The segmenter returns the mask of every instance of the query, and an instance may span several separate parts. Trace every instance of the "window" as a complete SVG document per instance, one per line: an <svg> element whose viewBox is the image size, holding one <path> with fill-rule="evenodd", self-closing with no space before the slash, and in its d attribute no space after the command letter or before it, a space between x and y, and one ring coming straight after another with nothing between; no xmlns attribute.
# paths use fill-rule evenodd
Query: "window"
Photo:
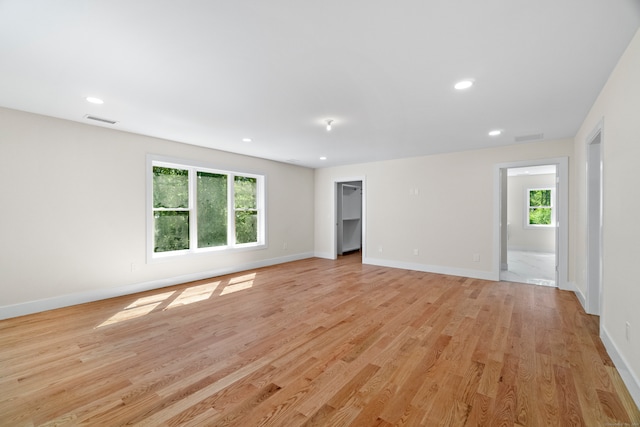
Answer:
<svg viewBox="0 0 640 427"><path fill-rule="evenodd" d="M257 184L257 178L241 176L234 176L235 210L235 222L236 242L241 244L246 243L257 242L258 234Z"/></svg>
<svg viewBox="0 0 640 427"><path fill-rule="evenodd" d="M174 255L244 247L256 247L264 245L264 176L218 170L151 159L151 200L149 236L152 258Z"/></svg>
<svg viewBox="0 0 640 427"><path fill-rule="evenodd" d="M526 226L531 227L545 226L550 227L554 226L555 222L555 213L553 205L554 193L553 189L549 188L540 188L536 189L528 189L527 193Z"/></svg>

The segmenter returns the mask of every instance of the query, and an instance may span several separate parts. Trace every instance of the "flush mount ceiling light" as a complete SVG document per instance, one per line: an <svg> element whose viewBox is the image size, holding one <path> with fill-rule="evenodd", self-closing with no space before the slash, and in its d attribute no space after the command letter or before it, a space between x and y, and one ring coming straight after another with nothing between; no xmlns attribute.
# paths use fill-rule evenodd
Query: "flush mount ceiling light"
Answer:
<svg viewBox="0 0 640 427"><path fill-rule="evenodd" d="M252 142L252 139L250 138L243 138L242 141L243 142L247 143Z"/></svg>
<svg viewBox="0 0 640 427"><path fill-rule="evenodd" d="M326 122L326 129L327 131L331 131L332 127L332 123L335 121L332 119L327 119Z"/></svg>
<svg viewBox="0 0 640 427"><path fill-rule="evenodd" d="M101 99L96 97L92 97L90 96L85 98L87 102L89 102L95 104L102 104L105 102Z"/></svg>
<svg viewBox="0 0 640 427"><path fill-rule="evenodd" d="M323 160L327 160L327 157L326 156L322 156L318 159Z"/></svg>
<svg viewBox="0 0 640 427"><path fill-rule="evenodd" d="M460 81L454 85L454 88L457 90L464 90L470 88L474 83L475 82L471 79L467 79Z"/></svg>
<svg viewBox="0 0 640 427"><path fill-rule="evenodd" d="M493 130L488 133L489 136L497 136L501 134L502 132L502 130Z"/></svg>

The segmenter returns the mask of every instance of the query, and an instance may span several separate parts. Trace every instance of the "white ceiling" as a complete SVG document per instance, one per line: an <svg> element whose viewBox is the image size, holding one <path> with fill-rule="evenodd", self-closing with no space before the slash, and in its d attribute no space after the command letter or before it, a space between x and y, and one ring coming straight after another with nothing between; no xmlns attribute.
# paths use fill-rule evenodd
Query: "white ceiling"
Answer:
<svg viewBox="0 0 640 427"><path fill-rule="evenodd" d="M515 137L543 133L545 139L572 137L640 24L640 0L454 0L349 0L302 1L298 0L0 0L0 106L208 147L313 167L319 167L513 144ZM453 84L463 78L475 78L475 86L464 92L454 91ZM116 125L102 125L84 118L88 114L118 121ZM85 96L104 98L103 106L86 103ZM324 119L335 119L332 132L324 130ZM487 131L497 128L505 130L499 137L488 137Z"/></svg>

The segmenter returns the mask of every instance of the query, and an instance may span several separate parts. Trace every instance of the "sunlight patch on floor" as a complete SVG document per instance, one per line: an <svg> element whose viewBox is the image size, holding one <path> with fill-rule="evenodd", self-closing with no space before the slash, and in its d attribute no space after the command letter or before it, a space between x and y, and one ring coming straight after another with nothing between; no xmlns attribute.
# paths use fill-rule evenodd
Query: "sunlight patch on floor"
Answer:
<svg viewBox="0 0 640 427"><path fill-rule="evenodd" d="M228 285L223 289L220 295L224 295L251 288L253 285L256 273L249 274L237 277L230 280Z"/></svg>
<svg viewBox="0 0 640 427"><path fill-rule="evenodd" d="M134 302L125 308L124 310L132 309L133 308L147 306L154 303L164 301L174 295L176 291L170 291L139 298Z"/></svg>
<svg viewBox="0 0 640 427"><path fill-rule="evenodd" d="M138 299L108 319L104 322L97 326L97 328L144 316L152 311L175 293L175 291L171 291L153 295L142 297Z"/></svg>
<svg viewBox="0 0 640 427"><path fill-rule="evenodd" d="M176 291L164 292L139 298L120 311L115 314L105 321L97 326L96 329L106 326L141 317L150 313L163 304L169 304L163 309L166 310L206 300L212 297L223 281L218 280L186 288L181 291ZM225 295L252 288L257 273L251 273L229 279L228 285L223 288L219 296ZM175 295L175 300L171 300Z"/></svg>
<svg viewBox="0 0 640 427"><path fill-rule="evenodd" d="M211 297L220 283L220 280L215 282L212 282L201 285L191 287L184 290L175 300L171 302L165 310L166 310L180 306L186 305L205 300Z"/></svg>

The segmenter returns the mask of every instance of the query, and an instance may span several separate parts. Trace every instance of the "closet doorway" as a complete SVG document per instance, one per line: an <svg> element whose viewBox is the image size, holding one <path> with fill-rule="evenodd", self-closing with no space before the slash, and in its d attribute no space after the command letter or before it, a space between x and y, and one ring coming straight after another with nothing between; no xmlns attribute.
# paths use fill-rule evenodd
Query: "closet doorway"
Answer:
<svg viewBox="0 0 640 427"><path fill-rule="evenodd" d="M359 180L336 182L336 255L343 255L349 253L361 251L363 244L363 182Z"/></svg>

